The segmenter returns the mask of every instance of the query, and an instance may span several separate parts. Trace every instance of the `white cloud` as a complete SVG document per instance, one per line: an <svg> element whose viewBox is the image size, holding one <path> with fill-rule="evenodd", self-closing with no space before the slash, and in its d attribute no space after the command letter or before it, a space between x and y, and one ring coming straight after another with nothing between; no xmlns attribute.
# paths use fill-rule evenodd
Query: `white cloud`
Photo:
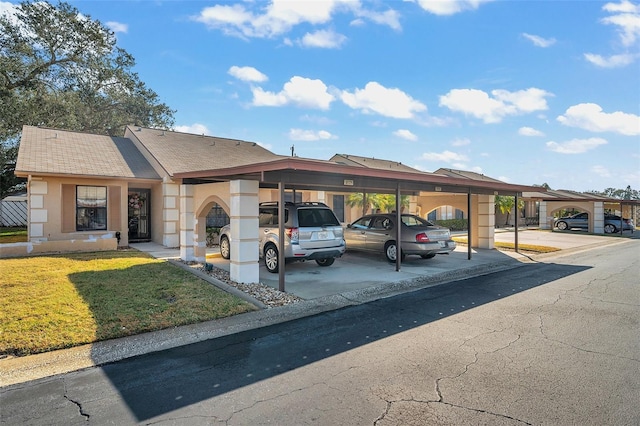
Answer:
<svg viewBox="0 0 640 426"><path fill-rule="evenodd" d="M395 29L399 26L398 14L394 11L377 12L365 9L362 3L348 0L314 1L299 2L283 0L273 0L268 3L262 2L244 2L240 4L228 5L224 4L211 6L203 8L198 15L191 18L195 21L202 23L211 29L217 29L228 35L246 38L272 38L288 33L296 26L302 24L321 25L329 23L337 13L350 13L361 19L367 19L375 23L389 26Z"/></svg>
<svg viewBox="0 0 640 426"><path fill-rule="evenodd" d="M417 0L418 4L426 11L436 15L451 15L468 10L476 10L481 4L493 0Z"/></svg>
<svg viewBox="0 0 640 426"><path fill-rule="evenodd" d="M128 31L128 25L126 24L121 23L113 21L107 21L105 25L115 33L127 33Z"/></svg>
<svg viewBox="0 0 640 426"><path fill-rule="evenodd" d="M400 89L394 88L387 88L376 82L368 82L364 89L356 89L353 93L346 91L342 91L340 97L343 102L351 108L360 110L364 113L376 113L387 117L403 119L414 118L416 112L426 111L427 107L420 102L415 100Z"/></svg>
<svg viewBox="0 0 640 426"><path fill-rule="evenodd" d="M590 168L591 172L601 177L605 177L606 178L611 177L611 174L607 168L603 166L599 165L595 165Z"/></svg>
<svg viewBox="0 0 640 426"><path fill-rule="evenodd" d="M306 47L329 48L340 48L348 38L343 35L330 30L320 30L313 33L306 33L300 41L301 45Z"/></svg>
<svg viewBox="0 0 640 426"><path fill-rule="evenodd" d="M608 3L603 6L603 10L615 14L600 20L605 24L610 24L617 27L623 46L633 46L640 37L640 5L636 5L629 1L624 0L619 3Z"/></svg>
<svg viewBox="0 0 640 426"><path fill-rule="evenodd" d="M337 136L331 134L330 132L322 130L318 131L311 130L295 129L290 129L289 133L289 137L291 140L302 141L312 141L333 139L337 139Z"/></svg>
<svg viewBox="0 0 640 426"><path fill-rule="evenodd" d="M555 44L556 41L555 38L550 38L546 39L542 37L539 36L526 33L522 33L523 36L532 42L535 46L545 48Z"/></svg>
<svg viewBox="0 0 640 426"><path fill-rule="evenodd" d="M417 141L418 137L410 131L406 129L400 129L393 132L394 135L403 139L411 141Z"/></svg>
<svg viewBox="0 0 640 426"><path fill-rule="evenodd" d="M451 144L456 147L469 145L472 142L467 138L459 138L454 140L453 140Z"/></svg>
<svg viewBox="0 0 640 426"><path fill-rule="evenodd" d="M612 113L605 113L599 105L592 103L583 103L571 107L566 110L565 114L557 117L557 120L564 125L572 127L576 127L594 132L612 132L630 136L640 135L640 116L634 114L617 111Z"/></svg>
<svg viewBox="0 0 640 426"><path fill-rule="evenodd" d="M518 134L522 135L523 136L544 136L546 135L542 132L531 127L522 127L518 130Z"/></svg>
<svg viewBox="0 0 640 426"><path fill-rule="evenodd" d="M446 150L441 153L437 153L433 152L429 153L422 153L421 159L429 161L450 163L459 162L468 162L468 157L462 154L459 154Z"/></svg>
<svg viewBox="0 0 640 426"><path fill-rule="evenodd" d="M228 70L228 74L238 79L243 81L254 82L264 82L268 80L268 77L253 67L245 66L243 67L233 66Z"/></svg>
<svg viewBox="0 0 640 426"><path fill-rule="evenodd" d="M395 30L401 30L401 25L399 20L400 14L396 11L392 9L389 9L383 12L376 12L369 10L358 8L355 13L359 18L353 21L352 21L351 25L361 25L360 21L363 22L362 17L365 17L371 21L377 24L388 26Z"/></svg>
<svg viewBox="0 0 640 426"><path fill-rule="evenodd" d="M187 125L177 126L174 129L175 131L180 132L194 134L199 134L210 135L210 130L204 125L199 123L195 123L191 125Z"/></svg>
<svg viewBox="0 0 640 426"><path fill-rule="evenodd" d="M445 95L440 97L439 105L444 106L453 111L461 112L475 117L481 119L486 123L499 123L506 116L516 115L548 109L546 97L554 95L543 90L535 88L528 89L515 92L511 92L504 90L495 90L491 92L492 97L484 91L473 89L454 89Z"/></svg>
<svg viewBox="0 0 640 426"><path fill-rule="evenodd" d="M585 53L584 56L587 61L599 67L604 68L614 68L627 66L635 61L637 55L628 53L612 55L608 57L604 57L601 55L589 53Z"/></svg>
<svg viewBox="0 0 640 426"><path fill-rule="evenodd" d="M608 143L605 139L599 138L591 138L587 139L575 139L568 141L559 143L552 141L547 142L546 144L549 150L563 154L580 154L594 149L601 145L604 145Z"/></svg>
<svg viewBox="0 0 640 426"><path fill-rule="evenodd" d="M329 93L327 87L321 80L304 78L298 76L294 76L284 85L283 90L278 93L268 92L258 87L252 89L254 106L281 106L291 104L301 107L307 108L327 110L332 102L336 99Z"/></svg>

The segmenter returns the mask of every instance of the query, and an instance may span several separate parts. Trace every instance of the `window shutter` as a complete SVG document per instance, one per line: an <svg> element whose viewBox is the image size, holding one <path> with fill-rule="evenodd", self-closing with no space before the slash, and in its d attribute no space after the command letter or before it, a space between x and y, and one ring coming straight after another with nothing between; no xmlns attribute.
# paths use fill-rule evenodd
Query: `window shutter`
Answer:
<svg viewBox="0 0 640 426"><path fill-rule="evenodd" d="M108 229L112 231L122 231L121 226L121 187L117 186L108 186L108 208L107 215L108 225Z"/></svg>
<svg viewBox="0 0 640 426"><path fill-rule="evenodd" d="M62 227L61 231L64 233L73 232L76 230L76 185L62 184L62 201L61 205L62 213Z"/></svg>

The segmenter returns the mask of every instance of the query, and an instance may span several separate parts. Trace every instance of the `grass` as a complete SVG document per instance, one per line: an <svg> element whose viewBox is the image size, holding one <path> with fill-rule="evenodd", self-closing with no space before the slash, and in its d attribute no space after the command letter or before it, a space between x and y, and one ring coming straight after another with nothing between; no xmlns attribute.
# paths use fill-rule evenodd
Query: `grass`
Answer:
<svg viewBox="0 0 640 426"><path fill-rule="evenodd" d="M0 227L0 244L6 243L27 242L28 236L26 227Z"/></svg>
<svg viewBox="0 0 640 426"><path fill-rule="evenodd" d="M534 253L549 253L553 252L560 251L560 249L555 247L532 245L528 244L518 244L519 251ZM496 241L494 244L495 248L499 249L508 250L515 250L515 244L508 242L500 242ZM467 244L467 237L453 237L452 239L458 243L463 244Z"/></svg>
<svg viewBox="0 0 640 426"><path fill-rule="evenodd" d="M115 251L111 252L70 254L0 260L0 355L28 355L151 331L235 315L255 309L252 305L223 291L166 261L158 260L137 251Z"/></svg>

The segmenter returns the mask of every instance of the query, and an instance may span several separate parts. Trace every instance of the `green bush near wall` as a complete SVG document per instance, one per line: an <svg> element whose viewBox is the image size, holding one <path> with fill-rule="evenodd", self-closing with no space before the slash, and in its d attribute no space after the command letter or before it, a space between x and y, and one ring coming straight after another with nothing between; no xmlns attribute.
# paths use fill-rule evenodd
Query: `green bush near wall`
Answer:
<svg viewBox="0 0 640 426"><path fill-rule="evenodd" d="M452 231L464 231L468 229L468 221L465 219L448 219L446 220L438 220L434 221L435 224L441 226L448 228Z"/></svg>

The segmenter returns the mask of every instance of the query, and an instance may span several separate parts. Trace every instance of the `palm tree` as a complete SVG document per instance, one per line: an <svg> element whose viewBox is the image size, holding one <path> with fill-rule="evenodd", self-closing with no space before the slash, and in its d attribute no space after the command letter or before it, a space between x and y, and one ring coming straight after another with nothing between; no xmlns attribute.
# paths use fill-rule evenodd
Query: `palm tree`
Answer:
<svg viewBox="0 0 640 426"><path fill-rule="evenodd" d="M508 225L510 213L514 207L515 203L515 197L511 196L505 196L495 195L495 204L502 214L506 214L505 226ZM518 204L518 209L522 209L524 206L524 201L520 198Z"/></svg>

